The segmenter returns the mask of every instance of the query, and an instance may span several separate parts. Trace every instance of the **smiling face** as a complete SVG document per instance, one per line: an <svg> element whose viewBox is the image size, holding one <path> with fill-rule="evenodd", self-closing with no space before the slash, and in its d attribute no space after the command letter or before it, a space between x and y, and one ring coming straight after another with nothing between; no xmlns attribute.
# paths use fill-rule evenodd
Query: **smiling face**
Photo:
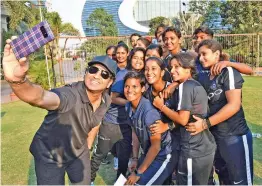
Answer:
<svg viewBox="0 0 262 186"><path fill-rule="evenodd" d="M162 78L164 74L164 70L161 70L161 69L157 62L153 60L148 60L147 62L146 60L145 69L145 76L147 80L148 83L151 84L157 83L162 80Z"/></svg>
<svg viewBox="0 0 262 186"><path fill-rule="evenodd" d="M180 64L177 59L176 60L175 58L170 61L171 70L171 74L173 78L174 81L182 82L186 81L190 76L191 78L191 74L190 69L183 68Z"/></svg>
<svg viewBox="0 0 262 186"><path fill-rule="evenodd" d="M139 36L132 36L130 40L131 42L132 47L134 48L136 45L137 41L139 38Z"/></svg>
<svg viewBox="0 0 262 186"><path fill-rule="evenodd" d="M101 72L104 71L108 72L108 71L103 65L97 64L95 64L91 66L93 66L98 68L100 70L93 74L92 74L88 72L86 73L84 81L85 81L85 84L88 90L95 92L101 92L105 90L105 89L110 87L113 82L113 80L111 78L105 79L101 77Z"/></svg>
<svg viewBox="0 0 262 186"><path fill-rule="evenodd" d="M140 83L140 79L132 78L130 78L126 80L124 87L124 94L127 100L131 102L132 104L137 106L142 96L142 94L145 90L145 87L142 87Z"/></svg>
<svg viewBox="0 0 262 186"><path fill-rule="evenodd" d="M219 52L218 50L214 52L210 49L206 47L208 46L203 46L201 47L200 47L198 52L200 57L200 61L203 67L205 68L209 68L219 61L220 54L220 50Z"/></svg>
<svg viewBox="0 0 262 186"><path fill-rule="evenodd" d="M141 51L136 51L133 56L131 60L131 64L132 68L133 69L137 71L139 71L143 69L144 67L144 53Z"/></svg>
<svg viewBox="0 0 262 186"><path fill-rule="evenodd" d="M157 49L148 49L146 53L145 60L146 60L150 57L156 57L160 58L161 57L158 52Z"/></svg>
<svg viewBox="0 0 262 186"><path fill-rule="evenodd" d="M128 53L124 47L118 47L116 53L116 57L118 65L119 63L123 64L123 62L126 66L127 62Z"/></svg>
<svg viewBox="0 0 262 186"><path fill-rule="evenodd" d="M205 40L212 39L212 36L209 35L205 33L201 32L197 33L194 37L193 44L195 49L197 49L198 46L201 41Z"/></svg>
<svg viewBox="0 0 262 186"><path fill-rule="evenodd" d="M170 52L177 50L180 50L181 39L179 38L178 37L174 32L170 31L166 32L164 40L165 45Z"/></svg>

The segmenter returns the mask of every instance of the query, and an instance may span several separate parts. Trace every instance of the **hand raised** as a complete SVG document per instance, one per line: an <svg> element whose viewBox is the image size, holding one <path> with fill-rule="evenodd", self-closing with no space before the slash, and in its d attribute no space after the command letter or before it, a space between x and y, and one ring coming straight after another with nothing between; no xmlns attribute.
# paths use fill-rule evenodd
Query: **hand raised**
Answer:
<svg viewBox="0 0 262 186"><path fill-rule="evenodd" d="M29 68L29 64L28 59L27 57L22 58L18 61L15 56L12 49L10 44L11 40L12 39L12 40L16 38L17 37L13 36L11 37L13 38L7 40L6 43L4 50L3 62L3 66L4 74L6 79L12 81L19 81L23 79L26 75Z"/></svg>

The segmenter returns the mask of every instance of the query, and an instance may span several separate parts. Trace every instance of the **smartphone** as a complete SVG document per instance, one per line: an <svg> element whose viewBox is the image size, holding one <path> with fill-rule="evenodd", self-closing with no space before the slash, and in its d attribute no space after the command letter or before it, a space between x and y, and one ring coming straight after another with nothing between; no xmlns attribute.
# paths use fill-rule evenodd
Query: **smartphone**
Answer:
<svg viewBox="0 0 262 186"><path fill-rule="evenodd" d="M43 46L47 43L51 41L55 38L47 21L43 21L38 24L31 29L27 31L21 35L17 38L13 40L12 41L10 44L16 57L18 60L29 55L30 54L34 52Z"/></svg>

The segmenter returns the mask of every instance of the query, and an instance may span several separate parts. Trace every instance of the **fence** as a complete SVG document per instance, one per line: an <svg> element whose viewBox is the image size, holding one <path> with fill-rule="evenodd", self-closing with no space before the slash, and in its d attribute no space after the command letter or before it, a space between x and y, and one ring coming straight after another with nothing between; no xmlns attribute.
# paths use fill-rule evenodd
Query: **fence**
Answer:
<svg viewBox="0 0 262 186"><path fill-rule="evenodd" d="M116 45L120 41L124 41L130 47L129 37L81 37L83 38L70 37L67 42L74 42L71 48L67 48L63 53L63 61L61 62L62 66L63 75L59 74L59 69L60 68L56 67L56 75L58 82L64 79L64 83L69 83L83 78L84 72L85 67L87 66L87 62L91 60L95 55L104 55L106 48L110 45ZM222 44L224 52L228 53L233 60L250 65L256 75L262 75L262 33L254 33L252 34L227 34L215 35L214 38ZM192 38L189 36L184 36L182 46L183 48L192 49ZM67 38L63 37L61 38L62 42Z"/></svg>

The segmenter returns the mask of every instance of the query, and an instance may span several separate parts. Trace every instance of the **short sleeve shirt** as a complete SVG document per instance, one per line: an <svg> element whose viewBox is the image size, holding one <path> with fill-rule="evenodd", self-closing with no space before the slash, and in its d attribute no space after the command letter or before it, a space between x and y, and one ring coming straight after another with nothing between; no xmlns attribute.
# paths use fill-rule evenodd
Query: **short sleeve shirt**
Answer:
<svg viewBox="0 0 262 186"><path fill-rule="evenodd" d="M201 84L194 80L190 79L180 84L178 88L175 91L173 97L175 103L177 103L176 107L176 111L190 111L190 115L189 122L194 122L193 114L201 118L206 118L208 111L208 100L207 95L204 89ZM194 158L197 157L201 157L205 156L214 152L216 147L213 135L211 134L209 130L205 130L200 133L191 137L190 133L185 129L187 128L180 126L181 137L180 142L181 148L181 152L183 156Z"/></svg>
<svg viewBox="0 0 262 186"><path fill-rule="evenodd" d="M175 128L171 131L170 131L172 135L172 149L175 150L179 150L180 148L180 125L175 125ZM155 97L152 92L152 86L151 84L145 93L144 95L152 104L153 102ZM166 123L170 123L168 124L173 125L173 121L170 119L163 113L158 109L156 108L159 113L160 113L162 122ZM165 101L165 105L169 108L171 109L174 108L175 102L174 104L172 99L166 99ZM165 88L169 86L167 85L170 85L170 82L166 82Z"/></svg>
<svg viewBox="0 0 262 186"><path fill-rule="evenodd" d="M160 113L156 110L149 100L143 97L142 97L137 108L133 114L132 108L130 102L126 104L126 108L129 115L129 124L133 127L138 138L142 149L143 150L143 154L146 154L151 145L150 138L151 134L149 128L156 121L161 119ZM161 149L157 156L159 157L159 158L164 156L164 157L172 152L172 142L171 135L169 131L166 132L161 135Z"/></svg>
<svg viewBox="0 0 262 186"><path fill-rule="evenodd" d="M200 79L199 81L203 86L207 92L210 112L210 117L216 113L226 105L227 103L225 92L229 90L237 89L241 89L244 81L241 75L238 71L231 67L227 67L222 70L221 74L217 76L210 80L209 76ZM228 119L210 128L211 131L216 138L222 138L227 136L236 135L242 135L246 134L249 130L248 126L247 126L242 105L240 110L234 115Z"/></svg>
<svg viewBox="0 0 262 186"><path fill-rule="evenodd" d="M35 158L50 163L66 163L75 159L85 150L87 150L87 145L86 143L88 134L92 128L100 124L104 115L108 109L111 102L110 96L106 93L103 94L101 104L94 113L92 105L89 100L86 92L86 88L84 82L79 82L66 86L51 90L53 92L59 96L61 102L57 110L49 111L40 127L36 133L31 144L30 149Z"/></svg>
<svg viewBox="0 0 262 186"><path fill-rule="evenodd" d="M145 93L144 92L144 97L148 99L152 104L153 102L155 97L152 92L153 91L152 89L152 85L149 85L149 86ZM159 112L161 115L161 119L164 123L168 123L172 121L162 113L156 108ZM167 81L164 88L166 88L170 83L168 82Z"/></svg>

